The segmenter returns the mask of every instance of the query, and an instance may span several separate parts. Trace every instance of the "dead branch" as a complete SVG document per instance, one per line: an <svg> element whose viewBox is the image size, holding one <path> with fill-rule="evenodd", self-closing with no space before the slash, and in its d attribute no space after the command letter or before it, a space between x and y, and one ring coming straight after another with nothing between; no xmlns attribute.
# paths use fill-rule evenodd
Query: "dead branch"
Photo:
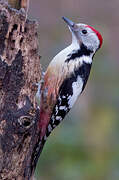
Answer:
<svg viewBox="0 0 119 180"><path fill-rule="evenodd" d="M36 21L31 21L26 19L25 15L20 11L14 9L2 1L0 1L0 179L3 180L28 180L32 178L37 161L39 155L43 147L43 144L41 144L40 150L38 155L36 150L38 145L39 139L39 134L37 126L38 121L39 117L39 111L36 103L35 96L37 89L35 83L39 82L41 78L41 74L40 57L38 53L38 34L37 36L38 25Z"/></svg>

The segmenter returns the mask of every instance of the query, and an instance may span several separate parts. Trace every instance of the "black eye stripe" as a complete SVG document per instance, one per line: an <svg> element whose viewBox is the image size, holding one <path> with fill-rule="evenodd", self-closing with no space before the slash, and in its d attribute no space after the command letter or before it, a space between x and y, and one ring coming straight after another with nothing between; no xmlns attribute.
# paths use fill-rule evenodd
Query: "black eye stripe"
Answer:
<svg viewBox="0 0 119 180"><path fill-rule="evenodd" d="M87 30L85 29L83 29L82 32L83 34L87 34Z"/></svg>

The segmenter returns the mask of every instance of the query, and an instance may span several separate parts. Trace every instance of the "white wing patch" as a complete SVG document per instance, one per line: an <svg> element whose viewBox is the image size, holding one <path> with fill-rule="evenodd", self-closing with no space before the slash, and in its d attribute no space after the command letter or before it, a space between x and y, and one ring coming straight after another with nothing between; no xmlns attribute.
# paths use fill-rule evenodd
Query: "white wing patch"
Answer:
<svg viewBox="0 0 119 180"><path fill-rule="evenodd" d="M48 131L51 132L52 130L52 128L50 124L48 126Z"/></svg>
<svg viewBox="0 0 119 180"><path fill-rule="evenodd" d="M73 108L72 107L76 101L78 97L81 93L82 92L83 84L82 77L81 79L79 75L77 78L77 81L72 83L73 95L68 97L69 101L68 100L69 108Z"/></svg>
<svg viewBox="0 0 119 180"><path fill-rule="evenodd" d="M60 105L59 110L67 110L66 106L61 106Z"/></svg>

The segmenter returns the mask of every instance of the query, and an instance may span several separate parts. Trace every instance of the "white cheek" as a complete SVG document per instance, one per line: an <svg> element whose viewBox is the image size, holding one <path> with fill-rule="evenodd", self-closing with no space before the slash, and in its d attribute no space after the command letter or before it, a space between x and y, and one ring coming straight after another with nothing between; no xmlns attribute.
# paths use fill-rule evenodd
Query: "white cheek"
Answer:
<svg viewBox="0 0 119 180"><path fill-rule="evenodd" d="M95 36L94 43L95 49L97 50L99 48L100 42L97 36Z"/></svg>
<svg viewBox="0 0 119 180"><path fill-rule="evenodd" d="M100 42L96 34L92 33L91 32L89 36L83 37L84 46L85 44L89 50L90 49L94 51L96 51L98 49Z"/></svg>

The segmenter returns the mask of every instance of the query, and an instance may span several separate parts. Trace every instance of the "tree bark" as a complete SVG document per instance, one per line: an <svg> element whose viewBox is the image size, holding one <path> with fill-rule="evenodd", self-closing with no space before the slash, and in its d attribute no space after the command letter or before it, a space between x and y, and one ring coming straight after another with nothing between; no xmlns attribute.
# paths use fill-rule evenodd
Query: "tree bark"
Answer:
<svg viewBox="0 0 119 180"><path fill-rule="evenodd" d="M0 1L0 180L28 180L32 179L32 178L38 158L43 148L43 144L40 145L40 151L37 150L37 146L39 149L39 129L38 131L39 110L36 102L35 95L37 91L37 88L35 84L39 82L41 78L41 74L40 57L38 51L38 33L37 35L38 25L36 21L26 20L25 15L20 11L14 9L2 1Z"/></svg>
<svg viewBox="0 0 119 180"><path fill-rule="evenodd" d="M29 5L29 0L8 0L9 5L11 5L11 7L16 9L19 10L22 8L25 8L23 9L27 12Z"/></svg>

